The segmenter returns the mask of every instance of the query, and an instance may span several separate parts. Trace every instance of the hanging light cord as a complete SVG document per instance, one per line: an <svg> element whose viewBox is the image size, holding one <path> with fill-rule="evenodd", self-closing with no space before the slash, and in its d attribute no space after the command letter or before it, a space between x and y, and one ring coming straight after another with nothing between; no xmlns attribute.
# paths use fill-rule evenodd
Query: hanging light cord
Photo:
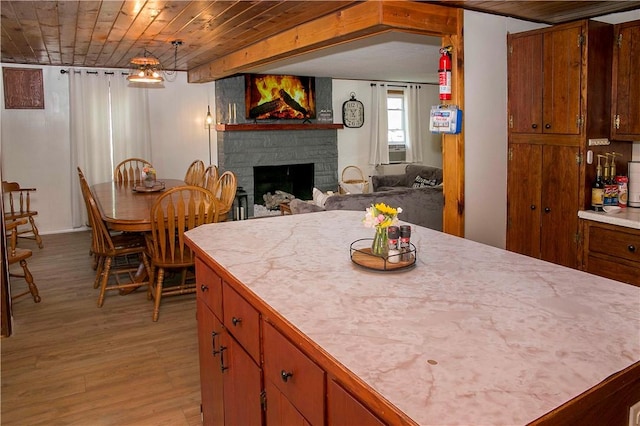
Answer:
<svg viewBox="0 0 640 426"><path fill-rule="evenodd" d="M174 46L174 65L173 70L166 70L164 71L165 75L165 79L170 82L176 81L175 80L177 76L177 63L178 47L182 45L184 43L180 40L175 40L170 43Z"/></svg>

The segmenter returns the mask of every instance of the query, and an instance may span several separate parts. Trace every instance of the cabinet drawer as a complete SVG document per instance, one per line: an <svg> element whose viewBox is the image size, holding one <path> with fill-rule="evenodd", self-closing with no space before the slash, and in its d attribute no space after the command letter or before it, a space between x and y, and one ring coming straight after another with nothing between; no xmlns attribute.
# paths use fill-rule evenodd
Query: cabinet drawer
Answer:
<svg viewBox="0 0 640 426"><path fill-rule="evenodd" d="M223 323L225 327L245 349L258 365L260 364L260 316L258 311L242 297L225 281L223 285L224 309L224 316Z"/></svg>
<svg viewBox="0 0 640 426"><path fill-rule="evenodd" d="M634 285L640 286L640 263L634 265L633 263L628 262L622 263L611 259L603 258L597 255L589 255L587 258L586 267L586 271L590 273Z"/></svg>
<svg viewBox="0 0 640 426"><path fill-rule="evenodd" d="M622 258L633 261L640 262L640 235L609 229L591 225L589 231L589 251L592 253L602 253L610 256Z"/></svg>
<svg viewBox="0 0 640 426"><path fill-rule="evenodd" d="M203 301L219 319L223 318L222 282L221 278L199 258L195 258L197 297Z"/></svg>
<svg viewBox="0 0 640 426"><path fill-rule="evenodd" d="M324 425L324 405L325 375L323 370L319 367L270 324L265 322L263 326L264 338L264 370L265 380L271 381L307 420L312 425Z"/></svg>

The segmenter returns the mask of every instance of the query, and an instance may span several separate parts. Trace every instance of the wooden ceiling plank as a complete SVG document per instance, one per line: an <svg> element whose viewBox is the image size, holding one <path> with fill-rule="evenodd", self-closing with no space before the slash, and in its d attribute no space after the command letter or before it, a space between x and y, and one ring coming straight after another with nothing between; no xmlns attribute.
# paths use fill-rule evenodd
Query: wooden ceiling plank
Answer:
<svg viewBox="0 0 640 426"><path fill-rule="evenodd" d="M74 45L73 54L73 60L72 64L75 66L88 66L87 58L94 34L95 22L97 21L100 9L100 1L82 1L77 3L76 17L68 16L68 21L76 20Z"/></svg>
<svg viewBox="0 0 640 426"><path fill-rule="evenodd" d="M94 26L92 37L86 56L85 65L91 67L107 67L107 64L99 62L100 55L103 49L103 44L108 39L113 23L121 8L124 1L104 1L101 2Z"/></svg>
<svg viewBox="0 0 640 426"><path fill-rule="evenodd" d="M143 8L139 10L135 18L128 28L109 58L109 62L118 67L124 68L128 68L131 58L142 55L146 47L152 54L156 55L156 52L151 50L153 48L147 41L149 38L148 31L154 24L164 9L175 10L175 6L171 6L169 1L152 1L145 3Z"/></svg>
<svg viewBox="0 0 640 426"><path fill-rule="evenodd" d="M42 60L43 63L47 63L48 59L42 45L41 35L37 20L37 16L34 9L32 2L26 2L12 1L10 3L15 19L19 24L22 35L23 42L18 39L16 45L20 50L21 55L25 64L36 63ZM5 6L3 1L2 11L4 15L5 12Z"/></svg>
<svg viewBox="0 0 640 426"><path fill-rule="evenodd" d="M36 59L18 19L17 15L14 10L12 1L3 2L2 9L2 24L2 43L0 44L2 53L2 62L13 63L35 63Z"/></svg>
<svg viewBox="0 0 640 426"><path fill-rule="evenodd" d="M71 65L74 63L74 59L76 46L76 37L78 25L78 8L81 2L73 2L63 1L58 3L58 14L60 39L59 41L61 49L60 56L60 65Z"/></svg>
<svg viewBox="0 0 640 426"><path fill-rule="evenodd" d="M51 63L61 63L61 50L58 14L57 2L34 2L36 12L43 42L43 46Z"/></svg>
<svg viewBox="0 0 640 426"><path fill-rule="evenodd" d="M140 8L136 2L125 2L115 18L112 26L107 38L103 43L103 47L98 57L98 62L103 64L114 63L112 59L120 45L132 43L137 40L142 32L155 18L147 14L141 13L144 8ZM134 30L132 32L133 23L137 23Z"/></svg>

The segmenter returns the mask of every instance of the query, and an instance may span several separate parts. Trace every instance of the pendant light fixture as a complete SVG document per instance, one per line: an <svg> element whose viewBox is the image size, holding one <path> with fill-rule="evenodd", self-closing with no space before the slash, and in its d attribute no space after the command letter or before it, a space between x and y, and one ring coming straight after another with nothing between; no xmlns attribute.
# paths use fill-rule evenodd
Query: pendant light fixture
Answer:
<svg viewBox="0 0 640 426"><path fill-rule="evenodd" d="M157 57L155 57L145 48L142 56L135 57L130 60L130 71L127 80L132 83L154 84L161 83L166 79L168 81L174 81L176 77L177 59L177 53L178 47L184 43L179 40L175 40L170 43L174 46L174 66L173 70L165 70Z"/></svg>

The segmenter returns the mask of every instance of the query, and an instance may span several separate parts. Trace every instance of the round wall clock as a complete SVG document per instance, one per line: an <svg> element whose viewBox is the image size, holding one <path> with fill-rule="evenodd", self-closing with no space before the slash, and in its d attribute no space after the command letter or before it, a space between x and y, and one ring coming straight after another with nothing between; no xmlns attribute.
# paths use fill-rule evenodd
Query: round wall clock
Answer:
<svg viewBox="0 0 640 426"><path fill-rule="evenodd" d="M361 101L357 100L355 97L355 92L350 93L351 98L343 103L342 112L342 117L344 126L352 128L358 128L363 126L364 120L364 107Z"/></svg>

